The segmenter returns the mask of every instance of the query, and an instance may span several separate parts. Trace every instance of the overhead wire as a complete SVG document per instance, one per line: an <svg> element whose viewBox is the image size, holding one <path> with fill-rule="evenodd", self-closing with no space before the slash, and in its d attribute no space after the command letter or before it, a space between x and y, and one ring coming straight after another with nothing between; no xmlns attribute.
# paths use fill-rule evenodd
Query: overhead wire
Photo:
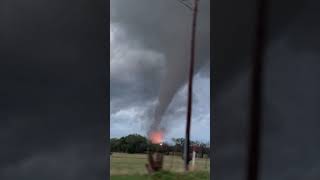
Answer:
<svg viewBox="0 0 320 180"><path fill-rule="evenodd" d="M183 0L177 0L177 2L178 2L190 10L194 10L193 9L192 5L187 3L187 1Z"/></svg>

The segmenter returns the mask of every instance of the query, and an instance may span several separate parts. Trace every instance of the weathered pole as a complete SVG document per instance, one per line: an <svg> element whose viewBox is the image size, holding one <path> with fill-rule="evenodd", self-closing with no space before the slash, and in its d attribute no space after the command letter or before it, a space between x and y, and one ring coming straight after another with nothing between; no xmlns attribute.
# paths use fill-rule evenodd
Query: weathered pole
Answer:
<svg viewBox="0 0 320 180"><path fill-rule="evenodd" d="M189 169L189 162L190 148L189 150L190 144L190 135L192 110L192 95L193 75L194 68L195 54L195 45L196 25L197 19L198 5L198 1L200 0L194 0L193 12L192 29L191 40L190 65L189 74L188 93L188 100L187 109L186 128L185 140L184 149L184 163L185 171L188 171Z"/></svg>

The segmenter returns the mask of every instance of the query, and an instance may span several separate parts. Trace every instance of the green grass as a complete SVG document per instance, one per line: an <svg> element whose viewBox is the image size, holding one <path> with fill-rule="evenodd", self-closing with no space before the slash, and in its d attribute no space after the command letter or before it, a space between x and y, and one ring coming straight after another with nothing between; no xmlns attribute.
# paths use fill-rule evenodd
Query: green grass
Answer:
<svg viewBox="0 0 320 180"><path fill-rule="evenodd" d="M204 180L208 180L209 178L210 160L206 159L197 158L195 162L195 167L193 171L189 173L183 173L183 159L179 156L164 156L164 171L160 173L156 173L150 177L147 173L145 166L147 162L147 154L131 154L117 153L113 153L110 157L111 168L110 171L111 176L111 180L162 180L164 179L169 180L173 179L174 180L197 180L195 179Z"/></svg>
<svg viewBox="0 0 320 180"><path fill-rule="evenodd" d="M199 172L181 173L176 173L165 171L161 172L159 172L152 175L119 175L111 176L111 180L208 180L210 179L209 175L210 176L209 172L203 172L197 171Z"/></svg>

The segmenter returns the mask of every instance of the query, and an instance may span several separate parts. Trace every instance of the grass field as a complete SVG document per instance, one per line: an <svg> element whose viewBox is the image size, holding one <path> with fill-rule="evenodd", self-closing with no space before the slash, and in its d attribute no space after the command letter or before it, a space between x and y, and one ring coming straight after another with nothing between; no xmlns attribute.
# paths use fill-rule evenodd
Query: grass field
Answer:
<svg viewBox="0 0 320 180"><path fill-rule="evenodd" d="M210 179L209 174L209 172L202 172L198 171L198 172L182 173L176 173L165 171L161 172L159 172L155 174L150 176L148 175L119 175L111 176L111 180L208 180Z"/></svg>
<svg viewBox="0 0 320 180"><path fill-rule="evenodd" d="M197 179L201 180L205 180L209 179L209 175L210 163L209 159L197 158L195 162L195 167L192 172L187 174L183 173L183 159L179 156L164 156L164 172L157 173L152 176L147 175L147 172L145 166L147 162L147 154L131 154L117 153L113 153L110 157L111 168L110 171L111 176L111 180L150 180L148 179L156 180L169 179L193 180Z"/></svg>

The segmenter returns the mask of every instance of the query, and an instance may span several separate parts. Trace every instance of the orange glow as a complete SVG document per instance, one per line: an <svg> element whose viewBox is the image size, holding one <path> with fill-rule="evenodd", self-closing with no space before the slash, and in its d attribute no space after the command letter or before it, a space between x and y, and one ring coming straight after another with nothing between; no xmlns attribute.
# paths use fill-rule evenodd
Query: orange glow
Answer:
<svg viewBox="0 0 320 180"><path fill-rule="evenodd" d="M154 131L150 133L149 138L153 144L162 144L163 140L163 136L164 136L162 131Z"/></svg>

